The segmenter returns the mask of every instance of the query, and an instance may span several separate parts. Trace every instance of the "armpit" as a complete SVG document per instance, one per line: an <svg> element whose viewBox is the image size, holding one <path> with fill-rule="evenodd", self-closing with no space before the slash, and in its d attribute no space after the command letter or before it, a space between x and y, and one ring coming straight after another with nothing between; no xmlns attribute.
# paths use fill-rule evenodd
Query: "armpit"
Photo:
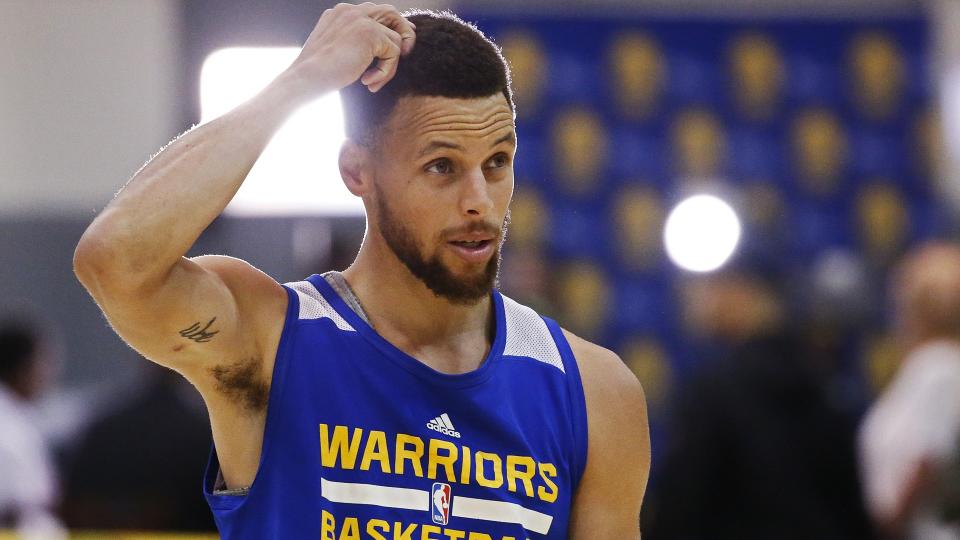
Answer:
<svg viewBox="0 0 960 540"><path fill-rule="evenodd" d="M269 386L261 375L259 362L253 357L233 364L220 365L210 368L210 372L216 382L216 389L233 401L243 406L243 408L251 412L259 412L266 407L269 395Z"/></svg>

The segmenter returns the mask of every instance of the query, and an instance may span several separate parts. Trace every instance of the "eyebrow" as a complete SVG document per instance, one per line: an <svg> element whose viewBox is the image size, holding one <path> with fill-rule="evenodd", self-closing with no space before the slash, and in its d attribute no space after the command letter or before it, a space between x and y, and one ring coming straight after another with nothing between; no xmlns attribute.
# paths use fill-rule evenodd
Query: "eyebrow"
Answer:
<svg viewBox="0 0 960 540"><path fill-rule="evenodd" d="M439 148L445 148L463 151L463 147L457 144L440 140L434 140L425 146L418 154L418 158L422 157ZM508 142L516 146L516 134L512 131L498 139L491 144L491 148L503 143Z"/></svg>

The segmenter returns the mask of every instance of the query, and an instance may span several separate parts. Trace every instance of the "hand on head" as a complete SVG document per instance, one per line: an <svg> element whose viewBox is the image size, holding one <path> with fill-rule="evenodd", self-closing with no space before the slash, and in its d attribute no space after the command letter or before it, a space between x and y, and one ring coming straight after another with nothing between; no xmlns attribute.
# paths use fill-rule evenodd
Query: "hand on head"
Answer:
<svg viewBox="0 0 960 540"><path fill-rule="evenodd" d="M287 70L305 83L308 91L317 94L338 90L359 79L373 92L378 91L394 77L401 55L406 55L413 49L416 37L415 25L402 16L393 6L385 4L375 4L367 2L359 5L341 3L325 11L306 41L299 56Z"/></svg>

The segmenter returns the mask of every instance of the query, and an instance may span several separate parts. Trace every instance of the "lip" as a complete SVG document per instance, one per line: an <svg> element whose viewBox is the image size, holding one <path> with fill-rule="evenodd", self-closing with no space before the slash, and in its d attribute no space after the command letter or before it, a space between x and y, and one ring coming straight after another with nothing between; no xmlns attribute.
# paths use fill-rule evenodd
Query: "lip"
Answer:
<svg viewBox="0 0 960 540"><path fill-rule="evenodd" d="M467 233L450 239L449 242L466 242L485 241L489 241L494 240L495 236L488 233L478 232L474 233Z"/></svg>
<svg viewBox="0 0 960 540"><path fill-rule="evenodd" d="M457 256L470 263L483 263L487 261L493 253L494 249L494 243L490 237L486 238L480 238L476 240L464 240L467 241L486 241L482 246L475 248L471 248L459 245L452 242L446 243Z"/></svg>

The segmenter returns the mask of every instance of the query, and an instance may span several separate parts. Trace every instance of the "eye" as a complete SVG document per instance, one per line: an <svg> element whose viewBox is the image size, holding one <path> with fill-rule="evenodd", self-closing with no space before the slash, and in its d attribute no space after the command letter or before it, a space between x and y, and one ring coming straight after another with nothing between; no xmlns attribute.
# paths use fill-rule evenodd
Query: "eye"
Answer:
<svg viewBox="0 0 960 540"><path fill-rule="evenodd" d="M450 174L453 169L452 163L448 158L443 158L435 161L430 164L426 167L426 172L432 172L438 174Z"/></svg>
<svg viewBox="0 0 960 540"><path fill-rule="evenodd" d="M510 162L510 158L508 154L504 153L499 153L491 158L488 162L488 166L494 168L501 168L507 166Z"/></svg>

